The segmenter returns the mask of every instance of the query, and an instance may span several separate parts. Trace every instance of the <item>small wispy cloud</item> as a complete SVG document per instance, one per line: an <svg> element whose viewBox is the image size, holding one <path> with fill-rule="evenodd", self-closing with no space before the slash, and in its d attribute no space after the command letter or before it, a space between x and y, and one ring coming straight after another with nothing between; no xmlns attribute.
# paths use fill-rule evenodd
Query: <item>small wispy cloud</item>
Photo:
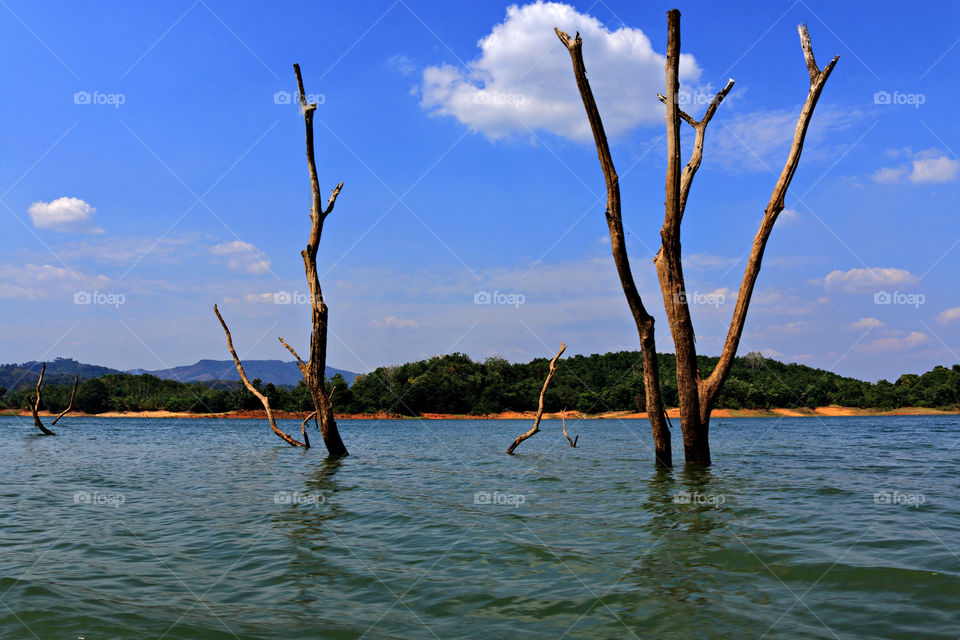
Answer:
<svg viewBox="0 0 960 640"><path fill-rule="evenodd" d="M235 270L256 274L264 273L270 270L271 262L262 251L250 243L239 240L214 245L210 250L212 254L226 257L228 268Z"/></svg>
<svg viewBox="0 0 960 640"><path fill-rule="evenodd" d="M854 322L850 325L850 329L862 331L880 328L886 326L883 322L876 318L870 317L865 317Z"/></svg>
<svg viewBox="0 0 960 640"><path fill-rule="evenodd" d="M420 324L413 320L401 318L394 316L387 316L382 320L375 320L370 323L373 327L384 328L409 329L415 330L420 328Z"/></svg>
<svg viewBox="0 0 960 640"><path fill-rule="evenodd" d="M936 322L943 325L960 323L960 307L956 307L942 311L937 315Z"/></svg>

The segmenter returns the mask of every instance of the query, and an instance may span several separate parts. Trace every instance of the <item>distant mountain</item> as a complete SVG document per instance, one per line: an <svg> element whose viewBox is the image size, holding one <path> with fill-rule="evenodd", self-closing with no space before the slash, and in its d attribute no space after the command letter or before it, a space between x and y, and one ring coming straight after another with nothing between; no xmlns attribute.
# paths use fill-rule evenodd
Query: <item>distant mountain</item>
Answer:
<svg viewBox="0 0 960 640"><path fill-rule="evenodd" d="M66 358L57 358L48 362L44 377L44 384L72 384L74 375L78 375L81 380L99 377L103 375L122 373L118 370L100 366L81 363L75 360ZM30 361L25 363L0 365L0 386L10 390L27 386L35 386L43 363L38 361Z"/></svg>
<svg viewBox="0 0 960 640"><path fill-rule="evenodd" d="M48 362L44 378L44 384L72 384L74 375L78 375L81 381L110 374L128 373L134 375L150 374L159 378L190 382L240 381L233 360L201 360L194 364L159 370L136 369L124 371L96 365L86 364L67 358L57 358ZM251 380L257 378L266 383L271 382L277 385L296 385L303 378L295 363L276 360L250 360L244 362L244 368ZM0 364L0 387L11 390L35 386L43 362L31 361L23 363ZM329 379L339 373L351 386L358 373L327 367L326 374Z"/></svg>
<svg viewBox="0 0 960 640"><path fill-rule="evenodd" d="M193 382L232 381L240 379L233 360L215 360L203 359L194 364L153 371L140 369L126 371L132 374L148 374L164 379L169 379L185 382ZM258 378L265 383L271 382L277 385L296 385L303 378L295 362L285 362L278 360L245 360L243 363L245 371L251 380ZM329 379L339 372L348 384L352 384L358 373L333 368L328 366L325 373Z"/></svg>

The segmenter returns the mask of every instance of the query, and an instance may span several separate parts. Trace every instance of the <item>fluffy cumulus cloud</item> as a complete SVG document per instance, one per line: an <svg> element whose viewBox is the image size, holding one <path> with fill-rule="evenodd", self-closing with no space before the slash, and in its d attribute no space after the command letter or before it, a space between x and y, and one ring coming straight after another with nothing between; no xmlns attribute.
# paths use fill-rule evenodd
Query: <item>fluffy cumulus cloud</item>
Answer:
<svg viewBox="0 0 960 640"><path fill-rule="evenodd" d="M571 34L579 31L583 39L583 50L590 81L609 136L618 137L641 123L662 123L663 109L655 96L664 86L664 56L654 51L647 36L640 30L625 27L612 31L594 17L577 12L573 7L562 3L540 1L520 7L509 6L505 20L478 42L482 54L464 70L448 65L426 67L423 73L421 105L432 114L454 116L465 125L494 139L517 133L527 134L529 129L541 129L573 139L588 140L591 134L574 78L569 57L554 32L554 26ZM681 54L680 76L683 83L697 83L701 72L691 54Z"/></svg>
<svg viewBox="0 0 960 640"><path fill-rule="evenodd" d="M960 307L957 307L948 309L941 312L936 319L939 324L956 324L960 323Z"/></svg>
<svg viewBox="0 0 960 640"><path fill-rule="evenodd" d="M67 233L103 233L103 229L99 228L92 219L97 209L81 199L73 197L61 197L48 203L40 201L34 202L28 209L29 216L35 227Z"/></svg>
<svg viewBox="0 0 960 640"><path fill-rule="evenodd" d="M894 268L855 268L847 271L835 270L828 274L824 280L825 288L829 291L851 293L868 293L888 289L894 289L914 286L918 282L918 278L906 270Z"/></svg>
<svg viewBox="0 0 960 640"><path fill-rule="evenodd" d="M261 250L250 243L238 240L213 246L210 250L214 255L226 257L228 268L255 274L265 273L270 270L270 261Z"/></svg>
<svg viewBox="0 0 960 640"><path fill-rule="evenodd" d="M894 156L904 154L913 156L909 164L905 164L894 167L885 167L880 169L871 176L875 183L886 184L897 183L907 180L915 184L937 184L955 181L960 171L960 162L937 150L928 150L913 154L908 149L890 154Z"/></svg>
<svg viewBox="0 0 960 640"><path fill-rule="evenodd" d="M944 155L915 159L912 164L912 170L909 178L912 183L943 183L955 180L960 169L960 162Z"/></svg>

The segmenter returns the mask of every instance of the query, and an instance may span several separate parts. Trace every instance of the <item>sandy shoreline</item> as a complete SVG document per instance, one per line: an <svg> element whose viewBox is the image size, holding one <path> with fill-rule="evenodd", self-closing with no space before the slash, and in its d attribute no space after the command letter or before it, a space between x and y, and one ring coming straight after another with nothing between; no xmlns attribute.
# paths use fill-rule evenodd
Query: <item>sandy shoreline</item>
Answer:
<svg viewBox="0 0 960 640"><path fill-rule="evenodd" d="M772 409L768 410L750 409L737 410L725 409L715 409L712 413L713 418L767 417L811 417L957 415L959 411L948 411L919 407L906 407L887 411L832 405L813 409ZM362 419L366 420L377 419L481 420L500 419L534 419L535 412L520 412L508 411L495 414L481 415L466 415L435 413L426 413L417 417L412 417L389 413L337 414L336 420ZM95 415L98 417L144 418L159 419L174 418L185 419L266 419L265 411L255 410L205 414L164 411L160 410L135 412L107 412ZM583 414L568 410L565 416L570 419L646 419L646 413L625 411L608 412L596 414ZM307 412L288 412L276 411L274 416L278 419L305 419ZM0 412L0 415L11 415L30 416L30 411L19 411ZM679 409L668 409L670 419L679 419ZM544 419L560 419L560 413L544 413ZM75 411L72 416L91 416ZM39 412L43 416L50 416L50 412Z"/></svg>

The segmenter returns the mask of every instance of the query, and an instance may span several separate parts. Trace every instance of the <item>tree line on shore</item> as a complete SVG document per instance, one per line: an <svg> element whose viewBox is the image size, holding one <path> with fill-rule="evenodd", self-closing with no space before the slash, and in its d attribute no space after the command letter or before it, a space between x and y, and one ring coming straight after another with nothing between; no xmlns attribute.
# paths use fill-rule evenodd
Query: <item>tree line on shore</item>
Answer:
<svg viewBox="0 0 960 640"><path fill-rule="evenodd" d="M345 414L386 412L415 417L424 413L479 414L536 410L549 360L542 357L527 363L511 363L497 356L478 362L461 353L454 353L396 366L382 367L360 376L349 386L339 374L325 382L336 412ZM957 408L960 404L960 363L950 368L939 366L921 375L904 374L894 382L883 380L871 383L795 363L786 364L752 352L734 362L730 376L717 400L717 408L738 409L797 408L836 405L884 409L904 407ZM163 410L180 412L215 413L263 408L260 401L239 382L184 383L148 375L112 374L84 379L77 388L73 409L86 413ZM644 411L643 363L639 352L624 352L574 356L564 359L543 399L548 413L567 409L589 414L625 410ZM283 387L253 379L254 386L268 397L273 408L289 412L313 411L312 397L304 384ZM60 379L44 387L41 409L56 413L68 407L74 381ZM678 406L674 354L658 354L659 373L665 406ZM32 394L32 383L25 381L13 390L0 389L0 409L27 409ZM715 365L717 357L698 356L704 371Z"/></svg>

